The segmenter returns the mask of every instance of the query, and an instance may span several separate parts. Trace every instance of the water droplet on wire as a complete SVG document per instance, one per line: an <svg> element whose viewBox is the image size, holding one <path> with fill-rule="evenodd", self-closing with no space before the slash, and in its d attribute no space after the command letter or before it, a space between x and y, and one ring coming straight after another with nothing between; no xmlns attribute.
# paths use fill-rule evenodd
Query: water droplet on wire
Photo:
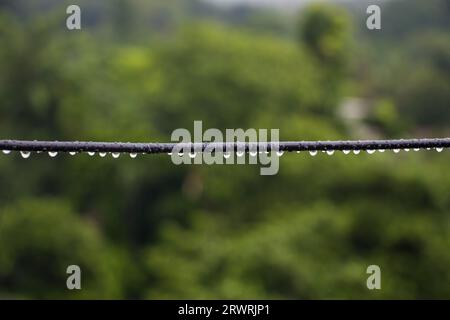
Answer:
<svg viewBox="0 0 450 320"><path fill-rule="evenodd" d="M11 153L11 150L2 150L3 154L7 155Z"/></svg>
<svg viewBox="0 0 450 320"><path fill-rule="evenodd" d="M100 151L99 156L103 158L104 157L108 154L105 152L101 152Z"/></svg>
<svg viewBox="0 0 450 320"><path fill-rule="evenodd" d="M318 153L318 151L316 150L313 150L309 151L309 152L311 156L316 156Z"/></svg>
<svg viewBox="0 0 450 320"><path fill-rule="evenodd" d="M236 154L238 157L242 157L245 153L244 151L237 151Z"/></svg>
<svg viewBox="0 0 450 320"><path fill-rule="evenodd" d="M333 150L327 150L326 153L331 156L332 155L333 155L335 151Z"/></svg>
<svg viewBox="0 0 450 320"><path fill-rule="evenodd" d="M26 151L21 151L20 153L22 157L22 158L26 159L30 157L31 153L32 152Z"/></svg>
<svg viewBox="0 0 450 320"><path fill-rule="evenodd" d="M58 152L48 152L49 156L53 158L57 156L58 154Z"/></svg>
<svg viewBox="0 0 450 320"><path fill-rule="evenodd" d="M197 154L194 152L192 153L191 151L188 155L191 159L195 158Z"/></svg>
<svg viewBox="0 0 450 320"><path fill-rule="evenodd" d="M279 158L280 157L284 154L284 151L277 151L276 154Z"/></svg>
<svg viewBox="0 0 450 320"><path fill-rule="evenodd" d="M116 159L120 157L120 153L114 152L113 154L112 152L112 156L115 160Z"/></svg>
<svg viewBox="0 0 450 320"><path fill-rule="evenodd" d="M400 151L400 149L393 149L394 154L395 153L399 153Z"/></svg>
<svg viewBox="0 0 450 320"><path fill-rule="evenodd" d="M137 157L137 153L130 153L130 157L133 159L135 159Z"/></svg>
<svg viewBox="0 0 450 320"><path fill-rule="evenodd" d="M357 155L362 151L360 150L353 150L353 152L356 156Z"/></svg>
<svg viewBox="0 0 450 320"><path fill-rule="evenodd" d="M342 152L346 155L348 155L350 152L350 150L342 150Z"/></svg>
<svg viewBox="0 0 450 320"><path fill-rule="evenodd" d="M366 153L370 154L374 154L376 150L371 149L366 151L368 152Z"/></svg>
<svg viewBox="0 0 450 320"><path fill-rule="evenodd" d="M89 156L94 156L95 154L95 152L87 152Z"/></svg>
<svg viewBox="0 0 450 320"><path fill-rule="evenodd" d="M223 155L225 159L229 159L231 157L231 153L224 153Z"/></svg>
<svg viewBox="0 0 450 320"><path fill-rule="evenodd" d="M443 150L443 148L441 147L437 147L436 150L438 152L442 152Z"/></svg>
<svg viewBox="0 0 450 320"><path fill-rule="evenodd" d="M68 153L72 156L76 155L76 152L73 151Z"/></svg>

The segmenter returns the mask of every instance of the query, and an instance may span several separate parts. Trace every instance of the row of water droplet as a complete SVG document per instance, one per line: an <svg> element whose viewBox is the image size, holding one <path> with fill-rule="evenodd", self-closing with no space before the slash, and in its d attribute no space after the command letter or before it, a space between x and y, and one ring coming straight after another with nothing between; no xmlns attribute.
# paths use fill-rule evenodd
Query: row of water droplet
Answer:
<svg viewBox="0 0 450 320"><path fill-rule="evenodd" d="M387 150L384 149L369 149L365 150L368 154L373 154L378 151L378 152L383 153ZM352 153L356 155L360 154L362 150L341 150L346 155ZM322 150L321 153L326 153L330 156L334 154L336 150ZM319 152L319 150L308 150L309 154L312 156L316 156ZM258 152L260 154L264 153L261 151L249 151L250 156L257 156ZM245 152L243 151L237 151L236 154L239 157L244 156ZM232 154L229 152L222 153L225 158L229 158ZM445 149L442 147L433 148L438 152L441 152ZM275 154L280 157L286 152L283 151L279 151ZM398 153L403 149L391 149L394 153ZM197 153L187 153L191 158L195 157ZM415 152L422 150L423 149L417 148L411 149ZM402 150L409 153L410 149L406 148ZM296 151L297 154L303 153L307 151ZM180 156L184 156L183 151L177 154ZM264 154L269 154L269 151L265 151ZM426 150L431 150L432 148L426 148ZM169 156L172 156L172 153L168 153Z"/></svg>
<svg viewBox="0 0 450 320"><path fill-rule="evenodd" d="M343 153L347 155L351 153L357 155L361 153L361 150L342 150ZM30 157L31 153L30 151L20 151L21 156L26 159ZM383 149L373 150L365 150L369 154L373 154L377 151L381 153L387 151ZM408 153L411 149L406 148L404 149L392 149L393 153L398 153L402 150ZM262 154L262 151L249 151L250 156L257 156L258 154ZM331 156L335 153L335 150L323 150L322 153L325 153ZM115 160L120 157L121 153L117 152L110 153ZM318 150L311 150L307 152L312 156L316 156L319 152ZM53 158L57 156L58 152L49 151L48 155ZM245 155L245 151L236 151L236 156L241 157ZM223 155L225 159L231 158L231 153L226 151ZM188 155L191 158L195 158L198 154L195 152L189 152ZM98 152L99 156L103 158L107 156L108 152ZM129 156L133 159L137 157L138 153L129 153ZM441 152L445 149L442 147L433 148L438 152ZM11 150L2 150L3 154L7 155L11 153ZM284 151L279 151L275 154L280 157L284 154ZM90 156L94 156L97 152L86 152ZM73 156L77 154L77 152L67 152ZM184 153L180 152L177 156L184 156ZM414 148L413 151L419 151L422 149ZM269 154L269 152L265 150L264 154ZM42 151L37 151L37 153L42 153ZM431 148L427 148L426 150L431 150ZM172 152L167 155L171 156ZM297 153L301 153L301 151L297 151Z"/></svg>
<svg viewBox="0 0 450 320"><path fill-rule="evenodd" d="M28 151L20 151L22 158L26 159L30 157L32 152ZM56 157L58 154L58 152L54 151L55 152L51 151L47 154L52 158ZM120 157L121 153L117 152L118 153L115 152L111 153L112 157L116 159ZM107 156L108 152L98 152L99 156L103 158ZM136 158L138 154L136 153L129 153L129 155L132 159ZM2 150L3 154L7 155L11 153L11 150ZM85 152L90 156L94 156L97 152ZM77 152L67 152L72 156L73 156L79 153ZM38 151L35 153L42 153L42 151Z"/></svg>

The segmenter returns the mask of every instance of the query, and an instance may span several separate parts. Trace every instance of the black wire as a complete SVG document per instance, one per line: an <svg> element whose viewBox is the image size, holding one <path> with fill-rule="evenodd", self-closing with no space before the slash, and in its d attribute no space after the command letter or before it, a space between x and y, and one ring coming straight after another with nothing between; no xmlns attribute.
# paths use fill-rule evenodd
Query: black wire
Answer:
<svg viewBox="0 0 450 320"><path fill-rule="evenodd" d="M390 140L369 140L347 141L300 141L257 143L245 143L241 142L225 143L186 143L182 144L172 143L133 143L111 142L90 142L68 141L34 141L12 140L0 140L0 150L16 151L43 152L100 152L123 153L146 153L150 154L163 153L170 153L176 145L186 150L190 150L198 152L203 151L208 147L208 150L239 151L270 151L275 150L292 152L293 151L311 151L315 150L319 151L334 150L368 150L430 148L450 148L450 138L440 138L438 139L412 139Z"/></svg>

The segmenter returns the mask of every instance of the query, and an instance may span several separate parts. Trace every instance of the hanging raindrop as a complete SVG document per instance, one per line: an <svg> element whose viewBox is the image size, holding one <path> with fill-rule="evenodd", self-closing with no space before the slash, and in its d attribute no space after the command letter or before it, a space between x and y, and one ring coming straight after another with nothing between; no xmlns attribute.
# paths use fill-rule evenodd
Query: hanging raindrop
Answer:
<svg viewBox="0 0 450 320"><path fill-rule="evenodd" d="M346 155L348 155L350 152L350 150L342 150L342 152Z"/></svg>
<svg viewBox="0 0 450 320"><path fill-rule="evenodd" d="M404 150L405 152L409 152L411 150L409 148L405 148Z"/></svg>
<svg viewBox="0 0 450 320"><path fill-rule="evenodd" d="M68 153L72 156L76 155L76 152L72 152L74 151Z"/></svg>
<svg viewBox="0 0 450 320"><path fill-rule="evenodd" d="M279 158L280 157L284 154L284 151L277 151L276 154Z"/></svg>
<svg viewBox="0 0 450 320"><path fill-rule="evenodd" d="M21 151L20 153L22 157L22 158L26 159L30 157L31 153L32 152L26 151Z"/></svg>
<svg viewBox="0 0 450 320"><path fill-rule="evenodd" d="M374 154L376 150L371 150L373 149L369 150L366 150L368 154Z"/></svg>
<svg viewBox="0 0 450 320"><path fill-rule="evenodd" d="M318 151L316 150L313 150L309 151L309 152L311 156L316 156L318 153Z"/></svg>
<svg viewBox="0 0 450 320"><path fill-rule="evenodd" d="M194 152L192 153L191 151L188 155L191 159L195 158L197 154Z"/></svg>
<svg viewBox="0 0 450 320"><path fill-rule="evenodd" d="M238 157L242 157L245 153L244 151L237 151L236 154Z"/></svg>
<svg viewBox="0 0 450 320"><path fill-rule="evenodd" d="M130 153L130 157L133 159L135 159L137 157L137 153Z"/></svg>
<svg viewBox="0 0 450 320"><path fill-rule="evenodd" d="M385 149L380 149L378 150L380 153L384 153L385 151Z"/></svg>
<svg viewBox="0 0 450 320"><path fill-rule="evenodd" d="M231 157L231 153L227 152L229 153L224 153L223 155L225 159L229 159Z"/></svg>
<svg viewBox="0 0 450 320"><path fill-rule="evenodd" d="M400 149L393 149L394 154L395 153L399 153L400 151Z"/></svg>
<svg viewBox="0 0 450 320"><path fill-rule="evenodd" d="M48 152L49 156L53 158L57 156L58 154L58 152Z"/></svg>
<svg viewBox="0 0 450 320"><path fill-rule="evenodd" d="M95 152L88 152L89 157L90 156L94 156L95 154Z"/></svg>
<svg viewBox="0 0 450 320"><path fill-rule="evenodd" d="M2 150L3 154L7 155L11 153L11 150Z"/></svg>
<svg viewBox="0 0 450 320"><path fill-rule="evenodd" d="M112 153L112 157L115 159L119 158L120 154L121 153L119 153L115 152L117 153Z"/></svg>
<svg viewBox="0 0 450 320"><path fill-rule="evenodd" d="M413 150L416 152L420 151L420 148L414 148Z"/></svg>
<svg viewBox="0 0 450 320"><path fill-rule="evenodd" d="M101 152L100 151L99 156L103 158L104 157L108 154L105 152Z"/></svg>
<svg viewBox="0 0 450 320"><path fill-rule="evenodd" d="M250 152L250 156L254 157L257 156L258 152L254 151L250 151L249 154Z"/></svg>
<svg viewBox="0 0 450 320"><path fill-rule="evenodd" d="M326 153L331 156L332 155L333 155L335 151L333 150L327 150Z"/></svg>
<svg viewBox="0 0 450 320"><path fill-rule="evenodd" d="M185 155L184 154L183 152L179 152L178 155L179 156L181 157Z"/></svg>
<svg viewBox="0 0 450 320"><path fill-rule="evenodd" d="M438 152L442 152L443 150L443 148L441 147L437 147L436 150Z"/></svg>
<svg viewBox="0 0 450 320"><path fill-rule="evenodd" d="M353 150L353 152L356 156L357 155L362 151L358 150Z"/></svg>

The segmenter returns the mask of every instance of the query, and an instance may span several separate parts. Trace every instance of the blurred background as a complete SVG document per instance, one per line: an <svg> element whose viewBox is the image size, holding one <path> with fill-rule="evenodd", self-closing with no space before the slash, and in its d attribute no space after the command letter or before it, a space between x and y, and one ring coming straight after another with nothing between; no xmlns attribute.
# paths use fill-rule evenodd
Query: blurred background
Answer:
<svg viewBox="0 0 450 320"><path fill-rule="evenodd" d="M412 152L345 155L340 152L334 155L284 154L277 176L259 176L259 165L174 166L167 155L107 158L61 155L55 158L34 154L27 160L16 154L0 155L0 298L249 299L307 299L450 298L450 178L448 150ZM193 120L203 120L203 128L279 128L281 140L450 137L450 0L325 1L125 0L76 1L81 8L82 31L69 31L66 27L66 7L75 1L39 0L0 0L0 139L81 140L147 142L168 141L175 128L193 129ZM66 290L66 268L73 263L82 269L82 290ZM382 272L382 289L371 291L366 288L366 266L378 264ZM382 11L382 30L369 31L366 26L368 4L378 4Z"/></svg>

